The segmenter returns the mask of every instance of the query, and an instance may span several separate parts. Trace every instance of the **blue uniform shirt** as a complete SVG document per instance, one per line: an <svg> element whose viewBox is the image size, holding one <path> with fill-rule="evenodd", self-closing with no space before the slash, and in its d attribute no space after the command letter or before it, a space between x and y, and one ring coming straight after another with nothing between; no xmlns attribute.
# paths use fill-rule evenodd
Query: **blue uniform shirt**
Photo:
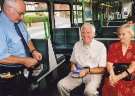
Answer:
<svg viewBox="0 0 135 96"><path fill-rule="evenodd" d="M20 37L18 35L15 29L14 24L11 20L10 22L10 20L3 12L1 13L0 14L0 60L1 60L8 57L12 55L14 56L25 57L26 55L24 47ZM28 43L30 39L30 37L23 23L21 22L18 24L20 29L22 33L24 38L25 38L26 42Z"/></svg>

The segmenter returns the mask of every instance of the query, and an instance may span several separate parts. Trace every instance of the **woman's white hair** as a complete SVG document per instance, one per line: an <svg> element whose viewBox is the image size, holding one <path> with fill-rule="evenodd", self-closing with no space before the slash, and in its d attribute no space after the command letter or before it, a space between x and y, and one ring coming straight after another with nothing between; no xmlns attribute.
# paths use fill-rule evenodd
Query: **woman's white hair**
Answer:
<svg viewBox="0 0 135 96"><path fill-rule="evenodd" d="M81 32L84 28L88 27L92 29L92 33L95 37L95 30L96 32L95 26L89 23L84 23L81 28Z"/></svg>
<svg viewBox="0 0 135 96"><path fill-rule="evenodd" d="M131 37L134 37L134 32L131 25L129 24L123 24L123 25L119 27L118 31L119 33L121 29L128 28L130 30L127 32L131 32L129 33L133 36Z"/></svg>

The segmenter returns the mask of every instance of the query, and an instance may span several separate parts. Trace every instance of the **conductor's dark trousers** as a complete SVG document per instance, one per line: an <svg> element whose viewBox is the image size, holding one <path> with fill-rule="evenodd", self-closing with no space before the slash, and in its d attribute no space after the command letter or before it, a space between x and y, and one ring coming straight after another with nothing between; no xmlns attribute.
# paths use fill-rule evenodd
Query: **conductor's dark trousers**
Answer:
<svg viewBox="0 0 135 96"><path fill-rule="evenodd" d="M2 77L2 74L4 73L0 73L0 96L28 96L28 81L24 76L22 71L18 71L11 74L13 74L13 77L7 78L6 77Z"/></svg>

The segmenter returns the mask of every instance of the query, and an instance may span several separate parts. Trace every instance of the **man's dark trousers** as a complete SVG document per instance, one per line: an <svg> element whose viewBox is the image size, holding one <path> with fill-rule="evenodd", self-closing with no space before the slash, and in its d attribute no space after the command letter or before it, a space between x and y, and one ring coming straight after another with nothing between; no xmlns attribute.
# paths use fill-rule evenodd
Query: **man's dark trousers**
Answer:
<svg viewBox="0 0 135 96"><path fill-rule="evenodd" d="M21 74L17 76L12 78L6 79L4 79L0 78L0 96L28 96L28 80L23 76L25 75Z"/></svg>

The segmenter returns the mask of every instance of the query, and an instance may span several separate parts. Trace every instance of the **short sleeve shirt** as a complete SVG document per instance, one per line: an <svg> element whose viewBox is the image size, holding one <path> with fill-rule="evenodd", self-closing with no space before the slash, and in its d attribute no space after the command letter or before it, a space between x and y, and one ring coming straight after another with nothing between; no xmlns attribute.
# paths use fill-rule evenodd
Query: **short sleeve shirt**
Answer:
<svg viewBox="0 0 135 96"><path fill-rule="evenodd" d="M2 11L0 14L0 60L1 60L8 57L9 56L14 55L12 56L16 56L25 57L26 55L24 47L20 37L18 35L15 29L14 24ZM30 37L23 23L24 22L21 22L18 24L21 31L26 42L28 43L30 39Z"/></svg>
<svg viewBox="0 0 135 96"><path fill-rule="evenodd" d="M106 49L103 43L102 43L98 41L93 39L91 43L92 44L90 44L86 46L84 45L82 40L77 42L74 47L73 50L70 60L72 62L76 64L78 64L82 66L83 67L92 67L90 68L99 67L106 67Z"/></svg>

